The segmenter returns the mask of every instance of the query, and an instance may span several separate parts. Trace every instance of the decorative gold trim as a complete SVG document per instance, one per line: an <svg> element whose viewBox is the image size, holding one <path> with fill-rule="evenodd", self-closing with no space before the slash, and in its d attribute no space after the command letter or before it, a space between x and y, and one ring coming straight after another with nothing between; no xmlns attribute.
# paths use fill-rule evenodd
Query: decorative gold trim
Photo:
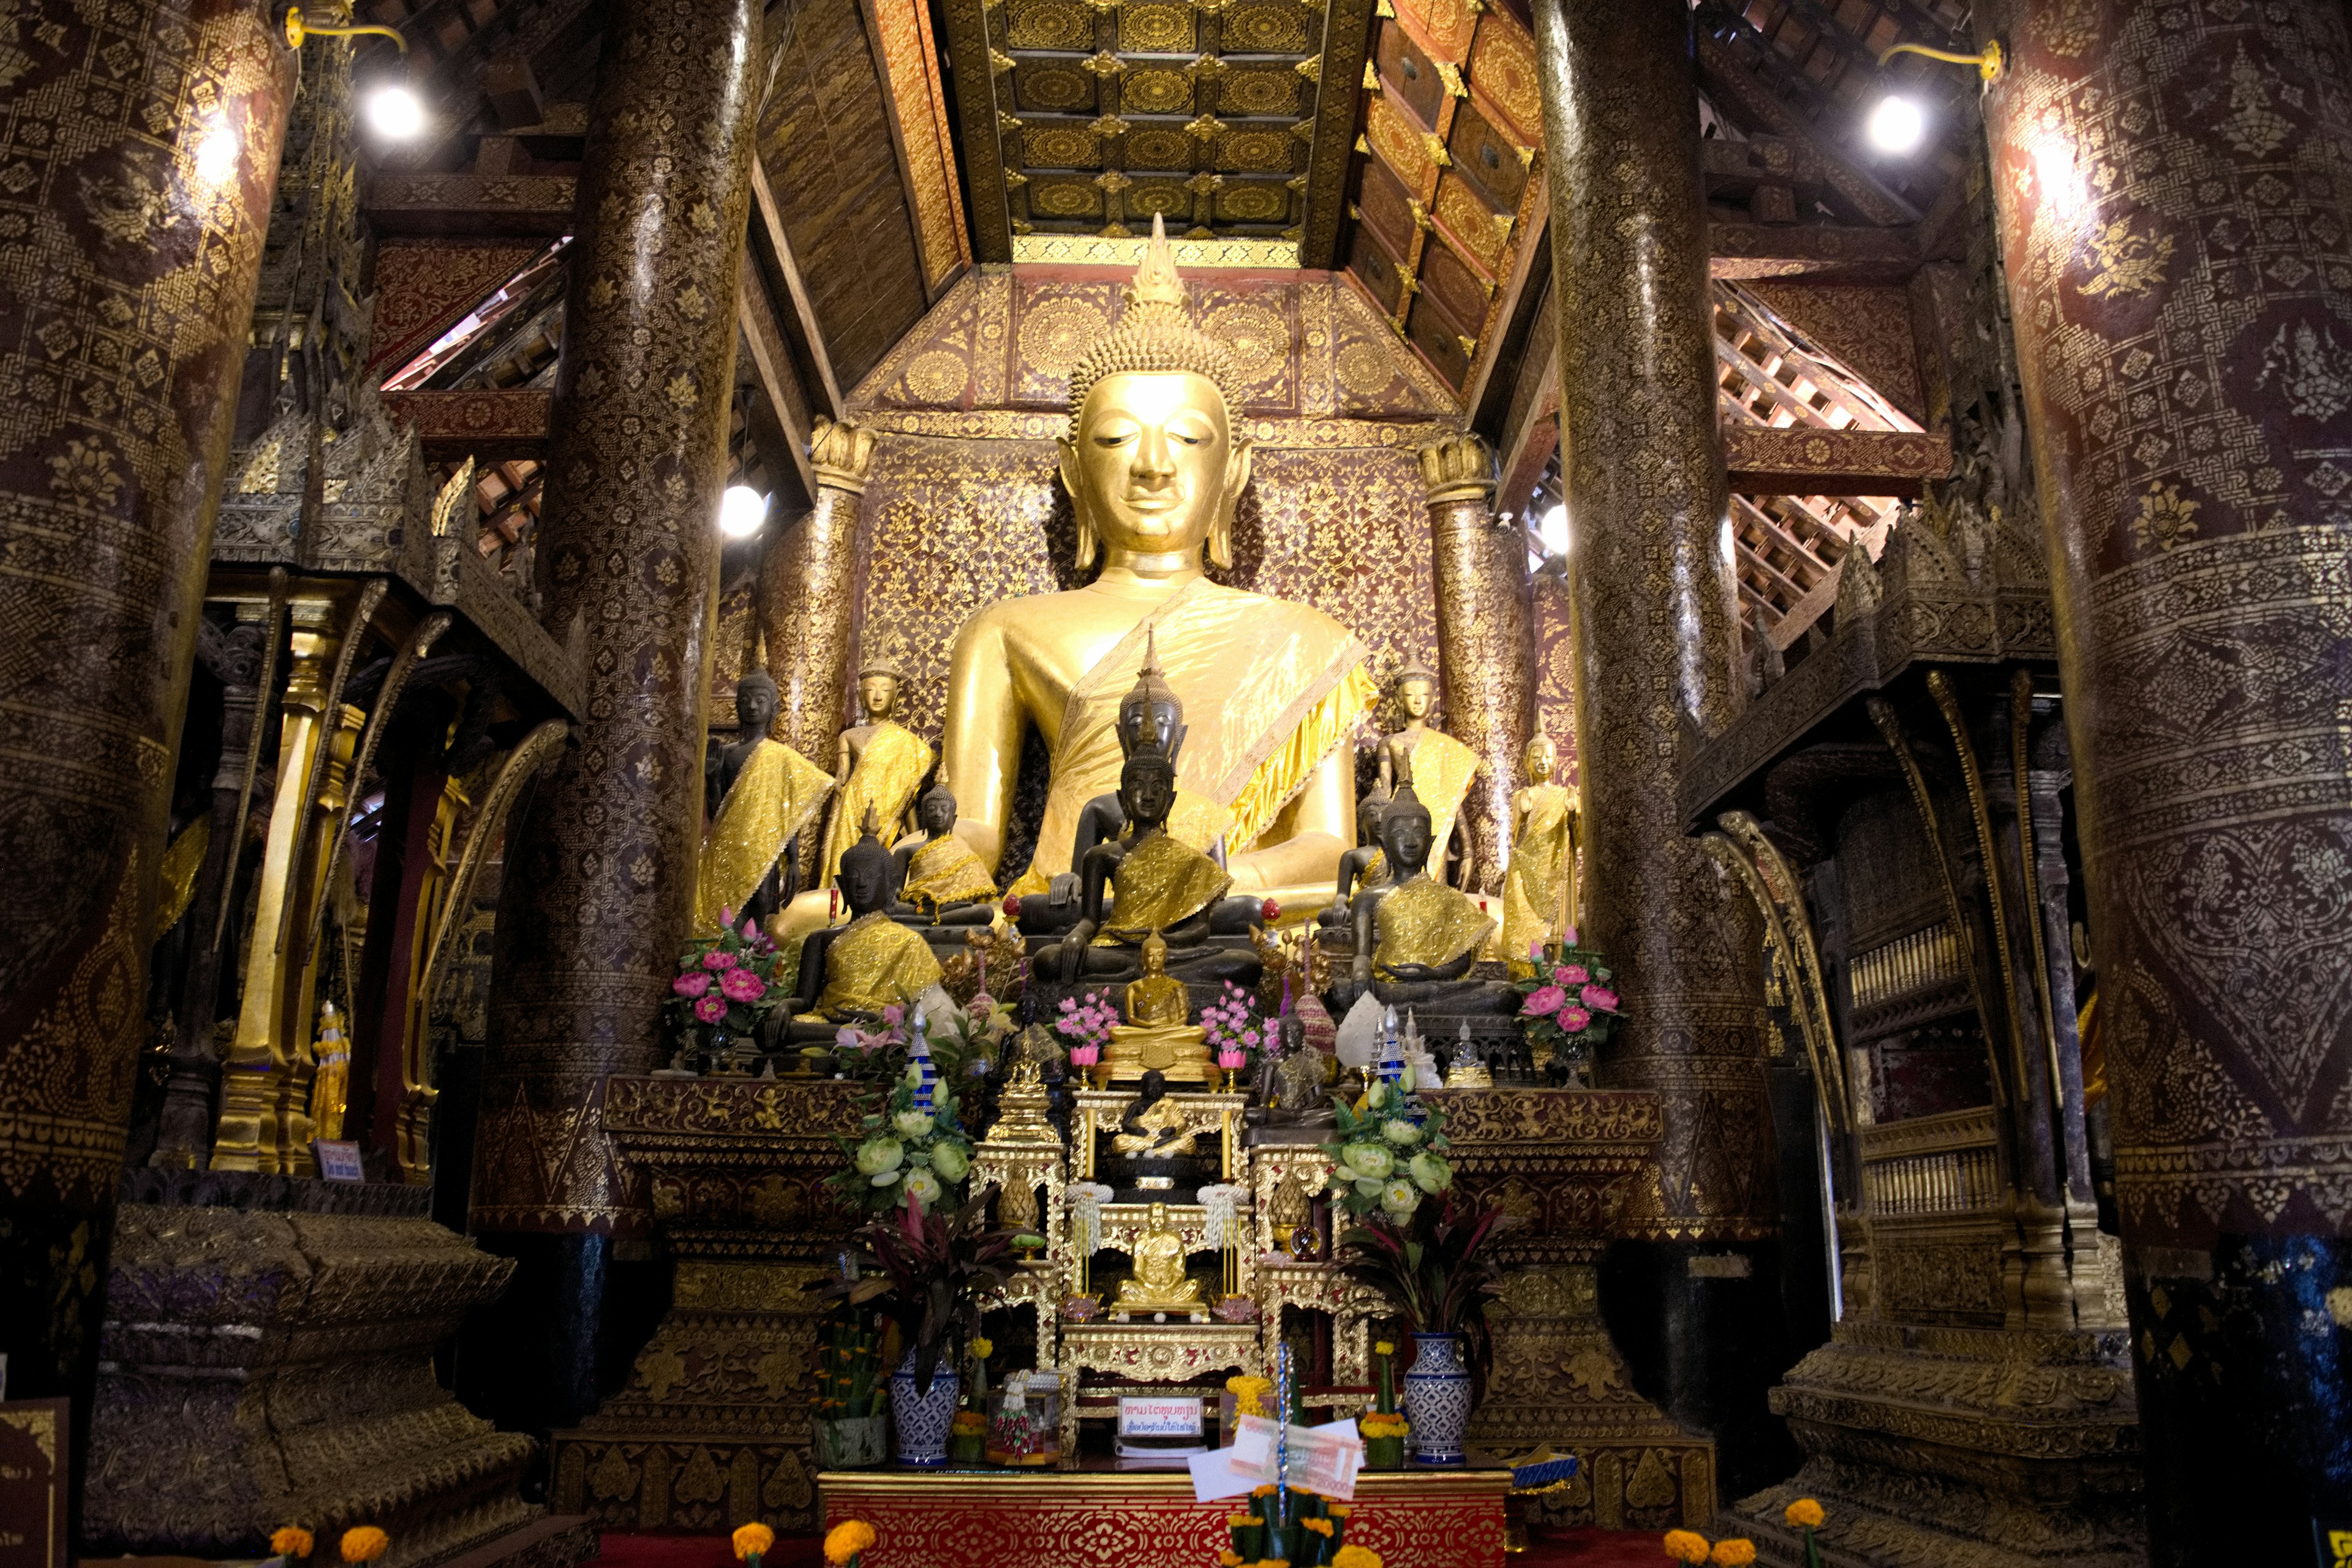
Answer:
<svg viewBox="0 0 2352 1568"><path fill-rule="evenodd" d="M511 751L476 814L465 847L444 895L415 993L428 1015L436 991L446 970L453 939L464 923L464 910L470 902L472 888L490 847L500 840L507 815L525 784L570 735L570 725L562 720L547 720L534 729Z"/></svg>
<svg viewBox="0 0 2352 1568"><path fill-rule="evenodd" d="M1768 922L1781 929L1796 994L1792 999L1830 1111L1832 1130L1843 1131L1854 1125L1856 1115L1815 938L1800 885L1791 868L1749 813L1731 810L1717 816L1718 826L1740 851L1757 880L1749 890L1769 901Z"/></svg>
<svg viewBox="0 0 2352 1568"><path fill-rule="evenodd" d="M1869 714L1894 753L1904 774L1936 864L1964 973L1986 1036L1990 1085L1996 1105L2006 1106L2009 1100L1997 1054L1992 1046L1995 1036L1975 956L1973 929L1967 921L1936 816L1934 804L1898 715L1884 697L1872 695L1866 704Z"/></svg>
<svg viewBox="0 0 2352 1568"><path fill-rule="evenodd" d="M224 888L233 884L235 860L245 837L264 735L264 726L274 706L278 652L290 595L289 574L283 565L272 566L268 574L268 595L263 627L262 663L256 688L250 734L242 766L242 781L228 845L232 872ZM222 942L233 901L224 894L217 910L211 948L216 953Z"/></svg>
<svg viewBox="0 0 2352 1568"><path fill-rule="evenodd" d="M1979 846L1996 949L1996 957L2003 986L2003 1016L2011 1047L2012 1067L2021 1095L2025 1091L2024 1042L2015 1016L2016 989L2006 900L2001 889L1997 848L1980 769L1951 684L1941 670L1930 670L1926 683L1947 723L1955 744Z"/></svg>
<svg viewBox="0 0 2352 1568"><path fill-rule="evenodd" d="M1013 263L1119 267L1132 269L1141 262L1149 237L1111 238L1078 234L1039 233L1013 237L1012 248ZM1245 238L1170 239L1178 265L1188 270L1209 268L1295 269L1301 266L1297 241Z"/></svg>

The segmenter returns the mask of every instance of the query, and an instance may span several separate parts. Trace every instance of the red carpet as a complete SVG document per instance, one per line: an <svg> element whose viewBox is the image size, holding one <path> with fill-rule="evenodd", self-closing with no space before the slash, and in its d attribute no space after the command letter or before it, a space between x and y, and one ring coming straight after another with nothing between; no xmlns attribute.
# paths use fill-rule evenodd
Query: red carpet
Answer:
<svg viewBox="0 0 2352 1568"><path fill-rule="evenodd" d="M1517 1568L1661 1568L1667 1563L1661 1549L1659 1532L1576 1530L1541 1532L1527 1553L1508 1560ZM735 1568L730 1545L724 1537L606 1531L601 1536L601 1554L595 1568ZM780 1538L763 1560L763 1568L822 1568L822 1551L818 1538Z"/></svg>

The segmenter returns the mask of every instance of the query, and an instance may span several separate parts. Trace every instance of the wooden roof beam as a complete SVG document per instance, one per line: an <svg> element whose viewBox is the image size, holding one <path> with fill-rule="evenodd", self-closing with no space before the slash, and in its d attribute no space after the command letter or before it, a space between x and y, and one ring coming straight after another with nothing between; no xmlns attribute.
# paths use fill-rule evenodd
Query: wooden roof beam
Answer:
<svg viewBox="0 0 2352 1568"><path fill-rule="evenodd" d="M822 412L836 421L845 416L843 392L832 364L820 323L781 216L781 211L759 156L751 159L751 179L755 210L753 256L771 265L784 286L791 303L788 329L795 328L791 340L812 370L824 395Z"/></svg>
<svg viewBox="0 0 2352 1568"><path fill-rule="evenodd" d="M765 448L781 447L798 475L806 496L813 501L818 487L808 458L813 422L803 389L793 368L761 271L748 256L741 270L737 313L743 341L775 427L764 432L757 427L762 421L754 419L753 436Z"/></svg>

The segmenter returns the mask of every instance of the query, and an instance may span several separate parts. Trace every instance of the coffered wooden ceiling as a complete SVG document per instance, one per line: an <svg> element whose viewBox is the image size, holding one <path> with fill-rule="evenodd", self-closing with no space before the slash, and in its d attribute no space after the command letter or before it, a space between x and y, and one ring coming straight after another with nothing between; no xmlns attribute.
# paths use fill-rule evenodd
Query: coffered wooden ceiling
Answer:
<svg viewBox="0 0 2352 1568"><path fill-rule="evenodd" d="M1196 240L1262 242L1224 247L1226 260L1298 263L1326 266L1336 244L1370 0L948 0L944 8L980 259L1094 259L1085 247L1043 242L1146 234L1155 214L1176 234Z"/></svg>

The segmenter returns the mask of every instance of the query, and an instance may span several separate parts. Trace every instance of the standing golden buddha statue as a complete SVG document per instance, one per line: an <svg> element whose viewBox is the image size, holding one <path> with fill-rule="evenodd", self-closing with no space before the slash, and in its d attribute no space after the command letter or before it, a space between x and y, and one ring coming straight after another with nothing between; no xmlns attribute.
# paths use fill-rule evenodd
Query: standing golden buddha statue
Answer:
<svg viewBox="0 0 2352 1568"><path fill-rule="evenodd" d="M1400 670L1396 679L1397 701L1407 721L1401 729L1383 737L1379 749L1379 784L1383 792L1394 793L1403 779L1411 779L1416 797L1432 817L1432 856L1439 880L1444 880L1445 862L1461 807L1477 772L1478 759L1469 747L1444 731L1429 728L1427 719L1435 699L1436 674L1413 661Z"/></svg>
<svg viewBox="0 0 2352 1568"><path fill-rule="evenodd" d="M1527 746L1522 770L1531 782L1513 795L1513 853L1505 882L1502 947L1507 959L1522 961L1532 944L1552 942L1579 924L1576 858L1580 805L1576 789L1549 782L1557 765L1557 747L1549 736L1538 731Z"/></svg>
<svg viewBox="0 0 2352 1568"><path fill-rule="evenodd" d="M870 807L877 824L879 842L887 848L897 842L922 781L933 763L931 746L896 721L902 684L901 671L888 660L868 658L859 670L859 696L866 722L843 731L836 744L835 805L818 869L818 887L830 884L846 850L858 842Z"/></svg>
<svg viewBox="0 0 2352 1568"><path fill-rule="evenodd" d="M1076 510L1078 567L1104 559L1097 581L1075 591L1008 599L973 615L953 647L943 754L964 795L958 829L1001 878L1024 734L1034 724L1052 751L1052 780L1026 891L1071 868L1080 816L1089 802L1116 785L1124 757L1117 725L1121 698L1151 643L1163 680L1181 701L1186 728L1177 783L1230 813L1224 841L1236 891L1320 902L1352 828L1353 775L1339 750L1375 692L1361 668L1366 650L1346 628L1316 609L1209 582L1202 558L1229 566L1234 510L1250 478L1250 447L1232 434L1241 384L1227 349L1193 327L1159 218L1152 240L1120 322L1081 359L1071 377L1071 437L1060 443L1060 474Z"/></svg>
<svg viewBox="0 0 2352 1568"><path fill-rule="evenodd" d="M755 654L754 667L739 680L736 695L739 736L731 742L710 742L706 759L705 802L708 823L698 859L695 927L698 934L715 934L723 912L757 918L766 930L784 893L778 863L790 841L811 824L834 784L822 769L769 734L780 709L778 688L766 669L763 640Z"/></svg>

